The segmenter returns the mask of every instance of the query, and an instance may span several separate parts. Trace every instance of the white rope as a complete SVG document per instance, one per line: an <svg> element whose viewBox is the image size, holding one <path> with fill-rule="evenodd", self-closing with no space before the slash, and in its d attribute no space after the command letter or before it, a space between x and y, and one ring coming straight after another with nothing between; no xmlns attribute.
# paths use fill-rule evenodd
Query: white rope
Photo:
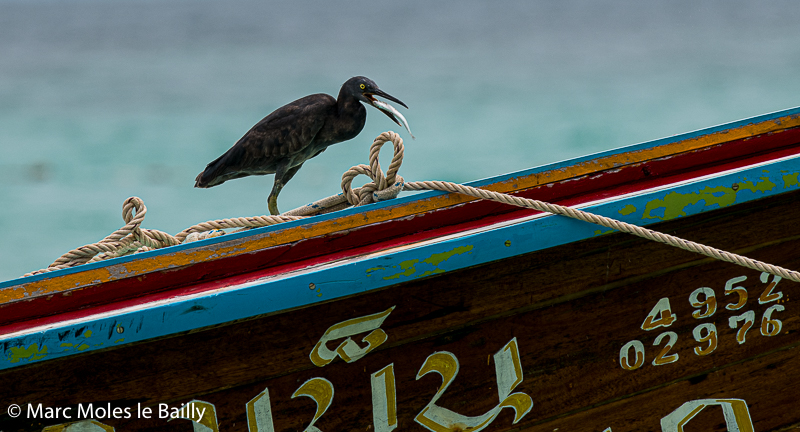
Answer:
<svg viewBox="0 0 800 432"><path fill-rule="evenodd" d="M123 219L127 224L97 243L89 244L67 252L46 268L29 273L24 276L29 276L120 256L151 250L206 238L219 236L224 234L224 229L235 228L247 229L281 223L286 221L302 219L302 216L265 216L245 217L207 221L188 228L173 236L165 232L139 228L146 214L147 208L139 197L130 197L123 203Z"/></svg>
<svg viewBox="0 0 800 432"><path fill-rule="evenodd" d="M127 224L99 242L84 246L66 253L47 268L26 274L28 276L82 264L220 235L225 234L222 230L232 228L248 229L301 219L309 216L394 198L403 190L409 191L436 190L461 194L563 216L599 225L723 261L779 276L800 283L800 273L780 267L624 222L572 208L453 183L440 181L405 182L397 173L402 162L404 151L403 140L398 134L388 131L376 137L370 149L370 165L356 165L343 174L341 185L343 192L277 216L262 216L216 220L195 225L173 236L160 231L139 228L147 211L142 200L136 197L127 198L123 206L123 219ZM378 160L381 147L388 142L393 142L394 156L385 176ZM359 175L367 175L372 181L359 188L352 189L352 180Z"/></svg>
<svg viewBox="0 0 800 432"><path fill-rule="evenodd" d="M654 241L723 261L736 264L744 267L776 275L800 283L800 272L790 270L687 240L617 220L576 209L536 200L516 197L509 195L447 182L429 181L422 182L413 182L405 184L405 190L424 190L428 189L459 193L479 198L537 210L592 223Z"/></svg>

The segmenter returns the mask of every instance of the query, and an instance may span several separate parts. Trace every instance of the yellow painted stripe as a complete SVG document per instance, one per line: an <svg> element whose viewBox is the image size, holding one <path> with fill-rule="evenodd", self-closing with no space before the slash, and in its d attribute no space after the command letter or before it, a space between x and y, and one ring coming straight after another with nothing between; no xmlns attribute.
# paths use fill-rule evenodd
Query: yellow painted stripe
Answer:
<svg viewBox="0 0 800 432"><path fill-rule="evenodd" d="M175 252L114 265L12 286L0 290L0 304L33 296L58 294L71 295L68 291L124 278L141 276L151 272L185 266L197 263L254 252L276 246L344 230L432 211L475 200L475 198L457 194L445 194L411 202L403 205L381 208L361 213L275 231L251 238L230 241L199 249ZM570 166L513 178L482 187L489 190L500 192L513 192L598 172L612 168L692 151L731 141L800 126L800 115L795 114L687 139L654 147L600 157Z"/></svg>

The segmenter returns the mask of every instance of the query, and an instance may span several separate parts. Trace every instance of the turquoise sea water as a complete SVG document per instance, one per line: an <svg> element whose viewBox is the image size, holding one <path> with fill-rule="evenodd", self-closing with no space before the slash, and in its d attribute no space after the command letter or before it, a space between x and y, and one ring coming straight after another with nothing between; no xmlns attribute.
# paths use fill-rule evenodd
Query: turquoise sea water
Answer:
<svg viewBox="0 0 800 432"><path fill-rule="evenodd" d="M501 174L800 105L800 6L794 1L749 2L732 0L659 2L610 0L562 1L340 1L144 0L0 1L0 281L46 266L69 249L99 240L122 225L121 205L128 196L140 196L149 207L144 226L173 233L208 219L265 214L272 176L239 179L211 189L193 189L194 177L260 119L279 106L310 93L337 94L342 83L353 75L366 75L410 107L402 110L418 139L414 140L371 107L364 131L356 139L335 146L306 164L279 196L283 212L339 191L340 175L354 164L367 163L371 139L384 130L392 129L406 137L406 157L400 173L408 180L445 180L461 182Z"/></svg>

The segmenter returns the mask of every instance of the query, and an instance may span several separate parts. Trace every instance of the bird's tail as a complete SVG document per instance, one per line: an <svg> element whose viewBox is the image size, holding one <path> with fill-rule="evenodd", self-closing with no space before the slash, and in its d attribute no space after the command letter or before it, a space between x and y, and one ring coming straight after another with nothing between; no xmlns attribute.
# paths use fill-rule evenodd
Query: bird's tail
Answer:
<svg viewBox="0 0 800 432"><path fill-rule="evenodd" d="M197 175L194 187L199 188L209 188L223 183L228 179L220 175L223 165L221 162L225 155L224 153L223 155L208 164L204 171Z"/></svg>

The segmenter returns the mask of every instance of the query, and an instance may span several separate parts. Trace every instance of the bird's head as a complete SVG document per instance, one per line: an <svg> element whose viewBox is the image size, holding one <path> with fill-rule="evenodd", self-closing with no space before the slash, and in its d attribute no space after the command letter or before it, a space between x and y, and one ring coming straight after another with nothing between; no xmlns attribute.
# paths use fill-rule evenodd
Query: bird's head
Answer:
<svg viewBox="0 0 800 432"><path fill-rule="evenodd" d="M377 108L400 126L404 126L390 110L380 105L389 105L376 100L375 95L397 103L406 108L408 108L403 102L398 99L379 89L376 83L370 79L362 76L358 76L350 79L343 85L342 90L365 104L371 105Z"/></svg>

